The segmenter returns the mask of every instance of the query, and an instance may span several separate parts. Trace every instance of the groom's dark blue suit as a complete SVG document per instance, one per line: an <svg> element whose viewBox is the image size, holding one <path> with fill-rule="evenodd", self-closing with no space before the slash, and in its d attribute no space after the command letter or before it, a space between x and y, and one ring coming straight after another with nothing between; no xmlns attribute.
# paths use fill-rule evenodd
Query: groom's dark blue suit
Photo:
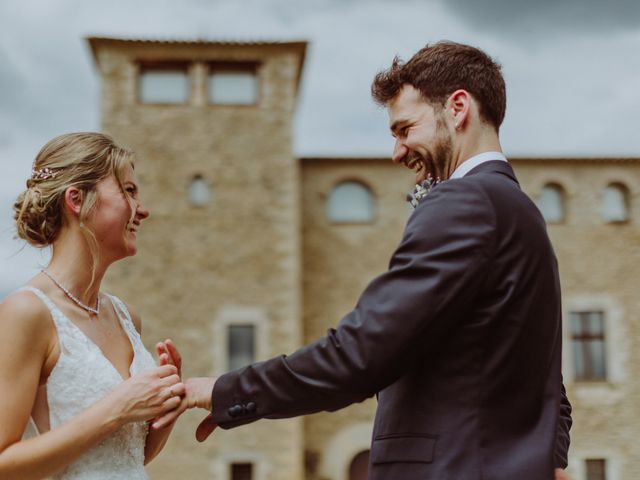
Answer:
<svg viewBox="0 0 640 480"><path fill-rule="evenodd" d="M221 376L213 390L213 418L223 428L230 428L263 418L282 418L325 410L335 410L378 393L378 405L371 450L370 478L377 480L552 480L554 467L566 467L571 417L561 378L561 302L557 264L544 221L537 208L520 189L509 163L491 160L476 167L463 178L447 181L434 188L410 217L401 243L392 257L388 271L374 280L364 291L354 310L323 338L288 356L281 356Z"/></svg>

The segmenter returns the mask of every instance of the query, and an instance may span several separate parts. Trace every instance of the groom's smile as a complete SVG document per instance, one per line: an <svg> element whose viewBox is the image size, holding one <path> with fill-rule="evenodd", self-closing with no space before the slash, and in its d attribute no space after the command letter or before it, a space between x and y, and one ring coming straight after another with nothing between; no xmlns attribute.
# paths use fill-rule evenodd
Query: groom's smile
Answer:
<svg viewBox="0 0 640 480"><path fill-rule="evenodd" d="M442 114L423 98L419 91L410 85L404 85L395 98L387 103L391 133L395 140L392 160L396 163L402 164L415 172L415 183L420 184L429 177L442 178L446 168L446 164L450 159L450 139Z"/></svg>
<svg viewBox="0 0 640 480"><path fill-rule="evenodd" d="M416 172L415 183L418 184L422 183L428 176L433 176L429 168L427 168L426 161L422 156L415 152L410 152L399 161L403 164L408 168Z"/></svg>

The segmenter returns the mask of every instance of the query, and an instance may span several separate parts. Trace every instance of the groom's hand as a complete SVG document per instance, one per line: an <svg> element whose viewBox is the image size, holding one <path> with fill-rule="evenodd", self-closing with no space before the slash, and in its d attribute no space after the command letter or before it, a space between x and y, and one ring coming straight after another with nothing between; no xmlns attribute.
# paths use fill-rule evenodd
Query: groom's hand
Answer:
<svg viewBox="0 0 640 480"><path fill-rule="evenodd" d="M212 408L212 396L213 388L217 379L216 377L198 377L194 378L189 378L184 382L186 391L184 399L188 404L188 408L202 408L210 411Z"/></svg>
<svg viewBox="0 0 640 480"><path fill-rule="evenodd" d="M555 479L553 480L570 480L570 477L563 469L557 468L555 470Z"/></svg>
<svg viewBox="0 0 640 480"><path fill-rule="evenodd" d="M212 414L209 414L198 426L196 432L196 438L198 442L202 442L206 440L213 431L217 428L217 424L213 421Z"/></svg>
<svg viewBox="0 0 640 480"><path fill-rule="evenodd" d="M212 406L212 395L213 387L217 378L213 377L201 377L197 378L191 378L184 381L185 391L181 404L175 409L171 411L154 421L152 428L157 429L161 429L168 425L172 422L186 410L192 408L199 408L211 410ZM213 422L209 422L204 431L205 433L201 441L207 438L210 433L215 429L215 425L211 428Z"/></svg>

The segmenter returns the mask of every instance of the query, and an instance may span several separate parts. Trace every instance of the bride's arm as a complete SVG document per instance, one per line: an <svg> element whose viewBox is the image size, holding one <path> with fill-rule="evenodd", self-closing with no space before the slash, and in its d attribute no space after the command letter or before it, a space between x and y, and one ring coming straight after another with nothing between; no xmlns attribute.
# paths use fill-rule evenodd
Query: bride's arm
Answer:
<svg viewBox="0 0 640 480"><path fill-rule="evenodd" d="M0 477L4 480L36 480L55 474L74 461L83 453L126 423L156 417L160 412L171 410L179 404L180 398L172 395L170 389L181 390L185 386L178 384L177 369L173 366L168 365L135 377L122 383L111 394L59 427L23 442L21 438L30 416L45 361L53 343L51 320L48 311L24 291L10 296L0 305L0 398Z"/></svg>
<svg viewBox="0 0 640 480"><path fill-rule="evenodd" d="M164 447L170 435L175 424L176 417L172 422L160 429L154 429L150 426L145 445L145 458L144 463L147 464L157 456ZM159 342L156 346L156 352L159 359L160 365L172 365L176 367L179 376L181 377L181 357L175 345L169 340L163 342ZM142 335L142 324L141 319L136 309L127 303L126 307L129 312L134 325L139 334Z"/></svg>

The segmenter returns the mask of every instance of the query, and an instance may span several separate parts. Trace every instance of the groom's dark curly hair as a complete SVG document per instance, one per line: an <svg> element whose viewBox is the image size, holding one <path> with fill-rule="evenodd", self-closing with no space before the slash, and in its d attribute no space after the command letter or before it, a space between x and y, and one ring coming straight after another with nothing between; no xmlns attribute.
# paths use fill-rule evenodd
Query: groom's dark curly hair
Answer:
<svg viewBox="0 0 640 480"><path fill-rule="evenodd" d="M493 126L497 132L504 118L506 107L506 89L500 65L480 49L471 46L448 41L443 41L427 46L418 51L406 64L396 55L390 68L380 72L375 76L371 89L374 100L381 105L386 105L396 97L403 85L409 84L421 92L422 96L429 104L443 106L450 94L459 89L463 89L470 93L479 103L481 118Z"/></svg>

